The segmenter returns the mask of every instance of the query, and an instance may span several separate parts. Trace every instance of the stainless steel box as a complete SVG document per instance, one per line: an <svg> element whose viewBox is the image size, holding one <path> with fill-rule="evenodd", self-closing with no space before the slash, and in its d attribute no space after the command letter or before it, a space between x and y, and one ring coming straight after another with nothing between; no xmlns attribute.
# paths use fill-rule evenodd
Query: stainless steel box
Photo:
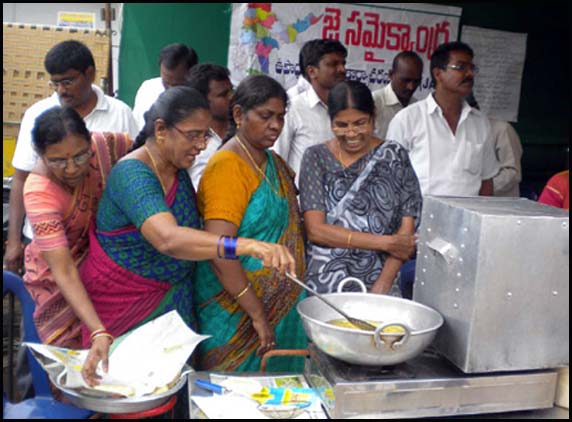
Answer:
<svg viewBox="0 0 572 422"><path fill-rule="evenodd" d="M524 370L560 367L569 364L569 212L520 198L448 197L436 197L426 196L424 200L419 238L413 299L439 311L445 319L445 324L438 332L434 344L438 351L466 373Z"/></svg>

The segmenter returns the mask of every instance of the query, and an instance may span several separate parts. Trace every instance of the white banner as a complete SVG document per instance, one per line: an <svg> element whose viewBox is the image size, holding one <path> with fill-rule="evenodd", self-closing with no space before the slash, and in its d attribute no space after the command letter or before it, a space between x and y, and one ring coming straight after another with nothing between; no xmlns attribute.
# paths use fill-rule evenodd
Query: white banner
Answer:
<svg viewBox="0 0 572 422"><path fill-rule="evenodd" d="M431 84L429 61L431 54L440 43L457 40L461 8L419 3L233 3L228 64L233 82L238 83L247 75L261 72L272 76L287 88L295 84L300 71L298 63L299 51L306 41L319 38L338 39L348 50L346 70L348 79L359 80L365 83L374 91L389 83L388 73L391 68L393 58L399 51L412 50L418 53L424 61L423 79L415 97L424 97L429 92Z"/></svg>
<svg viewBox="0 0 572 422"><path fill-rule="evenodd" d="M474 51L474 62L479 68L479 73L475 78L475 83L473 89L475 97L481 110L490 117L517 123L522 76L526 54L526 44L527 34L495 30L469 26L462 26L462 41L467 43Z"/></svg>

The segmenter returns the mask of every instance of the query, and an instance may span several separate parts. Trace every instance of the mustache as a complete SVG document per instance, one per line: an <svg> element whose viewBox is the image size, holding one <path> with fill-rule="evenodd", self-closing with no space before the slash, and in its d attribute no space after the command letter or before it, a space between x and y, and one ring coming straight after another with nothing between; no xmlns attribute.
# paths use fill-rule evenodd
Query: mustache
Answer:
<svg viewBox="0 0 572 422"><path fill-rule="evenodd" d="M474 83L474 78L472 77L468 77L466 78L461 82L464 83L468 83L466 82Z"/></svg>

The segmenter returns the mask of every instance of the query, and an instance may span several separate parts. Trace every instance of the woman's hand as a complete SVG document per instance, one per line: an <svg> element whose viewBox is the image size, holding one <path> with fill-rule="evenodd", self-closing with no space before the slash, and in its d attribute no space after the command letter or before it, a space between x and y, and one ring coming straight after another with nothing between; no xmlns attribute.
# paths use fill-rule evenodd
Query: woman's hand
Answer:
<svg viewBox="0 0 572 422"><path fill-rule="evenodd" d="M413 235L396 234L396 235L387 236L389 237L385 251L389 254L399 260L404 261L408 260L414 253L416 248L416 243L417 237Z"/></svg>
<svg viewBox="0 0 572 422"><path fill-rule="evenodd" d="M103 371L107 373L108 371L108 363L109 349L113 341L108 336L102 336L94 339L91 347L81 372L84 380L89 386L94 386L99 384L100 377L96 373L96 369L100 361L102 361Z"/></svg>
<svg viewBox="0 0 572 422"><path fill-rule="evenodd" d="M296 270L295 259L286 247L278 244L263 242L249 239L249 242L246 246L246 254L262 260L263 265L266 267L271 267L277 269L282 276L287 271L296 276Z"/></svg>
<svg viewBox="0 0 572 422"><path fill-rule="evenodd" d="M265 353L273 349L276 345L274 332L271 327L266 317L263 316L259 318L252 319L252 323L253 327L257 333L260 340L260 345L255 353L259 356L261 356Z"/></svg>
<svg viewBox="0 0 572 422"><path fill-rule="evenodd" d="M6 244L5 252L3 260L3 269L10 271L16 274L22 274L23 265L24 249L24 245L20 242L11 242L7 241Z"/></svg>

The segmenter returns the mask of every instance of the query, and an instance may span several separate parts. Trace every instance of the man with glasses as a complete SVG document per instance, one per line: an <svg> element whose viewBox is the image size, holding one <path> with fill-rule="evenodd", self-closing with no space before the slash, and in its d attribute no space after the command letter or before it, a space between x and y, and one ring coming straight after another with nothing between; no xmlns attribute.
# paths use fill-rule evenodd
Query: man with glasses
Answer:
<svg viewBox="0 0 572 422"><path fill-rule="evenodd" d="M426 98L400 111L391 121L386 138L399 142L407 149L420 183L423 195L473 196L493 194L493 177L497 174L499 167L494 152L491 128L488 119L483 113L469 105L465 99L472 91L474 78L478 71L473 62L473 51L467 44L460 42L451 42L440 45L431 56L431 74L436 90Z"/></svg>
<svg viewBox="0 0 572 422"><path fill-rule="evenodd" d="M233 92L233 88L230 79L230 71L225 67L214 64L206 63L194 66L189 73L189 77L188 86L197 89L207 99L212 117L210 129L210 138L206 148L195 159L191 167L188 171L196 190L198 190L200 179L208 161L221 145L223 139L227 133L229 128L229 108Z"/></svg>
<svg viewBox="0 0 572 422"><path fill-rule="evenodd" d="M482 195L491 196L493 192L493 177L499 172L499 165L496 159L493 145L492 132L488 118L481 112L468 104L465 99L472 91L475 76L479 71L473 63L473 51L467 44L460 42L449 42L439 46L432 55L430 63L431 75L436 90L425 99L409 106L401 111L391 120L386 138L399 142L407 149L411 161L418 178L423 195L448 196L473 196ZM401 271L401 289L404 297L411 299L413 288L415 261L411 260L403 265Z"/></svg>
<svg viewBox="0 0 572 422"><path fill-rule="evenodd" d="M3 268L16 272L20 271L23 252L21 233L24 218L23 189L24 182L38 160L38 156L33 147L31 134L37 117L48 109L58 105L71 107L77 111L84 120L89 131L127 133L133 140L139 132L130 108L121 101L106 95L94 83L96 71L94 58L88 47L78 41L69 40L57 44L49 50L44 59L44 66L50 77L49 85L55 90L53 95L34 104L26 110L22 120L12 164L15 169L10 194L9 229ZM31 226L27 220L23 232L25 242L33 237Z"/></svg>

